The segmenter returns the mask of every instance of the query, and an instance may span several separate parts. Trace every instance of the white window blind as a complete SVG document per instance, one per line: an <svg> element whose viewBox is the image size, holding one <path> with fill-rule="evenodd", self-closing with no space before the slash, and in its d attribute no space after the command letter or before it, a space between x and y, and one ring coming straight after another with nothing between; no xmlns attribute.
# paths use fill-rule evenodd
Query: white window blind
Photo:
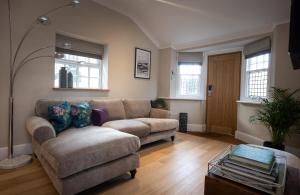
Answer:
<svg viewBox="0 0 300 195"><path fill-rule="evenodd" d="M266 38L261 39L253 42L246 45L245 44L244 50L244 54L246 59L249 58L257 56L268 53L272 52L271 51L271 41L270 37L266 37Z"/></svg>

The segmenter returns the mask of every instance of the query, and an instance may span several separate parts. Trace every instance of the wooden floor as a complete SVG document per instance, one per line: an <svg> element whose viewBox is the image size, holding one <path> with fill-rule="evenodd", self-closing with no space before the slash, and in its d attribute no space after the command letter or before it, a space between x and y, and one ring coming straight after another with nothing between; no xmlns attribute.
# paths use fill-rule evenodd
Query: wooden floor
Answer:
<svg viewBox="0 0 300 195"><path fill-rule="evenodd" d="M123 195L170 194L182 195L191 194L195 194L199 195L203 194L204 188L204 177L207 171L207 161L230 144L238 144L240 142L229 136L209 134L188 134L178 133L174 143L168 141L162 141L148 145L140 151L141 159L141 165L138 171L135 179L130 179L129 174L124 175L86 191L80 194L100 194ZM40 195L57 194L48 177L42 168L39 162L35 159L33 163L22 168L12 171L0 171L0 195L11 194L21 194Z"/></svg>

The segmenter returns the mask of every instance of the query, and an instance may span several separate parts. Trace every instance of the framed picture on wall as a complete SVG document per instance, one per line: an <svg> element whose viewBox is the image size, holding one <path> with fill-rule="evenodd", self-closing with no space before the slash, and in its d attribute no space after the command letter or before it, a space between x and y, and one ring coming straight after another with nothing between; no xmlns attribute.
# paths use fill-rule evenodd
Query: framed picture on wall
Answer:
<svg viewBox="0 0 300 195"><path fill-rule="evenodd" d="M135 48L135 63L134 78L149 79L150 79L151 69L151 51L143 49L137 48Z"/></svg>

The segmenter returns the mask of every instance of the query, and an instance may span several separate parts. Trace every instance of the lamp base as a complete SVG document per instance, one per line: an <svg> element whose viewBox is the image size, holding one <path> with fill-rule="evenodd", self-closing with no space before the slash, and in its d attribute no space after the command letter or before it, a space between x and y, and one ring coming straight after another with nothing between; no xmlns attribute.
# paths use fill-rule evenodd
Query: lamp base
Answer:
<svg viewBox="0 0 300 195"><path fill-rule="evenodd" d="M0 169L4 169L8 170L9 169L13 169L18 168L30 163L32 161L32 157L29 155L21 155L10 159L8 158L1 161L0 162Z"/></svg>

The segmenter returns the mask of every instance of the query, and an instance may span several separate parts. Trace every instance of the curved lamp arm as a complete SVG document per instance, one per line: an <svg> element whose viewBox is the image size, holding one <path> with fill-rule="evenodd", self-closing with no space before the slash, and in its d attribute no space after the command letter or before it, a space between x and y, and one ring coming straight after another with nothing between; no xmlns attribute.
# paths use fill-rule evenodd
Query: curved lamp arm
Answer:
<svg viewBox="0 0 300 195"><path fill-rule="evenodd" d="M33 61L40 58L54 58L54 56L49 55L45 55L43 56L38 56L30 58L26 60L18 66L18 67L14 73L12 79L12 85L14 85L14 83L16 76L21 69L29 62Z"/></svg>
<svg viewBox="0 0 300 195"><path fill-rule="evenodd" d="M15 78L18 73L27 63L36 59L47 57L53 58L55 56L42 56L32 57L32 55L44 49L49 47L42 48L35 50L30 53L24 58L21 61L18 66L15 72L15 69L16 60L20 50L25 40L35 27L37 24L41 24L45 25L49 24L49 18L46 16L62 8L71 6L75 7L80 4L80 0L71 0L69 4L63 5L52 9L47 12L43 15L39 17L34 21L32 23L21 38L21 41L17 45L15 53L13 55L12 42L13 44L12 37L12 16L11 11L12 9L11 4L11 0L7 0L8 2L9 25L9 49L10 53L9 58L10 75L9 84L10 89L9 90L9 128L8 159L13 159L13 134L14 126L13 128L14 122L14 103L13 94L14 84ZM27 158L27 160L23 160L22 165L25 162L30 161L30 158ZM7 162L5 165L7 166Z"/></svg>
<svg viewBox="0 0 300 195"><path fill-rule="evenodd" d="M36 21L32 23L26 31L24 35L22 36L21 40L18 45L15 53L13 56L12 65L11 63L12 71L14 71L14 66L16 61L17 55L18 57L19 51L20 49L23 44L24 41L31 31L33 30L37 23L36 22Z"/></svg>
<svg viewBox="0 0 300 195"><path fill-rule="evenodd" d="M55 47L53 46L45 46L47 47L43 47L35 50L26 55L20 63L19 62L16 68L17 70L18 68L18 67L22 65L27 59L40 51L44 50ZM12 74L17 74L15 72Z"/></svg>
<svg viewBox="0 0 300 195"><path fill-rule="evenodd" d="M13 59L11 64L12 70L14 73L15 64L17 57L19 53L19 51L22 46L24 42L24 41L30 33L35 27L38 24L48 25L50 22L49 23L49 19L47 16L55 12L56 11L61 9L65 7L75 7L80 4L80 1L78 0L73 0L69 3L64 5L59 6L48 11L40 16L34 21L32 23L26 31L22 37L20 42L18 44L15 54L13 55ZM11 27L11 24L10 25Z"/></svg>

